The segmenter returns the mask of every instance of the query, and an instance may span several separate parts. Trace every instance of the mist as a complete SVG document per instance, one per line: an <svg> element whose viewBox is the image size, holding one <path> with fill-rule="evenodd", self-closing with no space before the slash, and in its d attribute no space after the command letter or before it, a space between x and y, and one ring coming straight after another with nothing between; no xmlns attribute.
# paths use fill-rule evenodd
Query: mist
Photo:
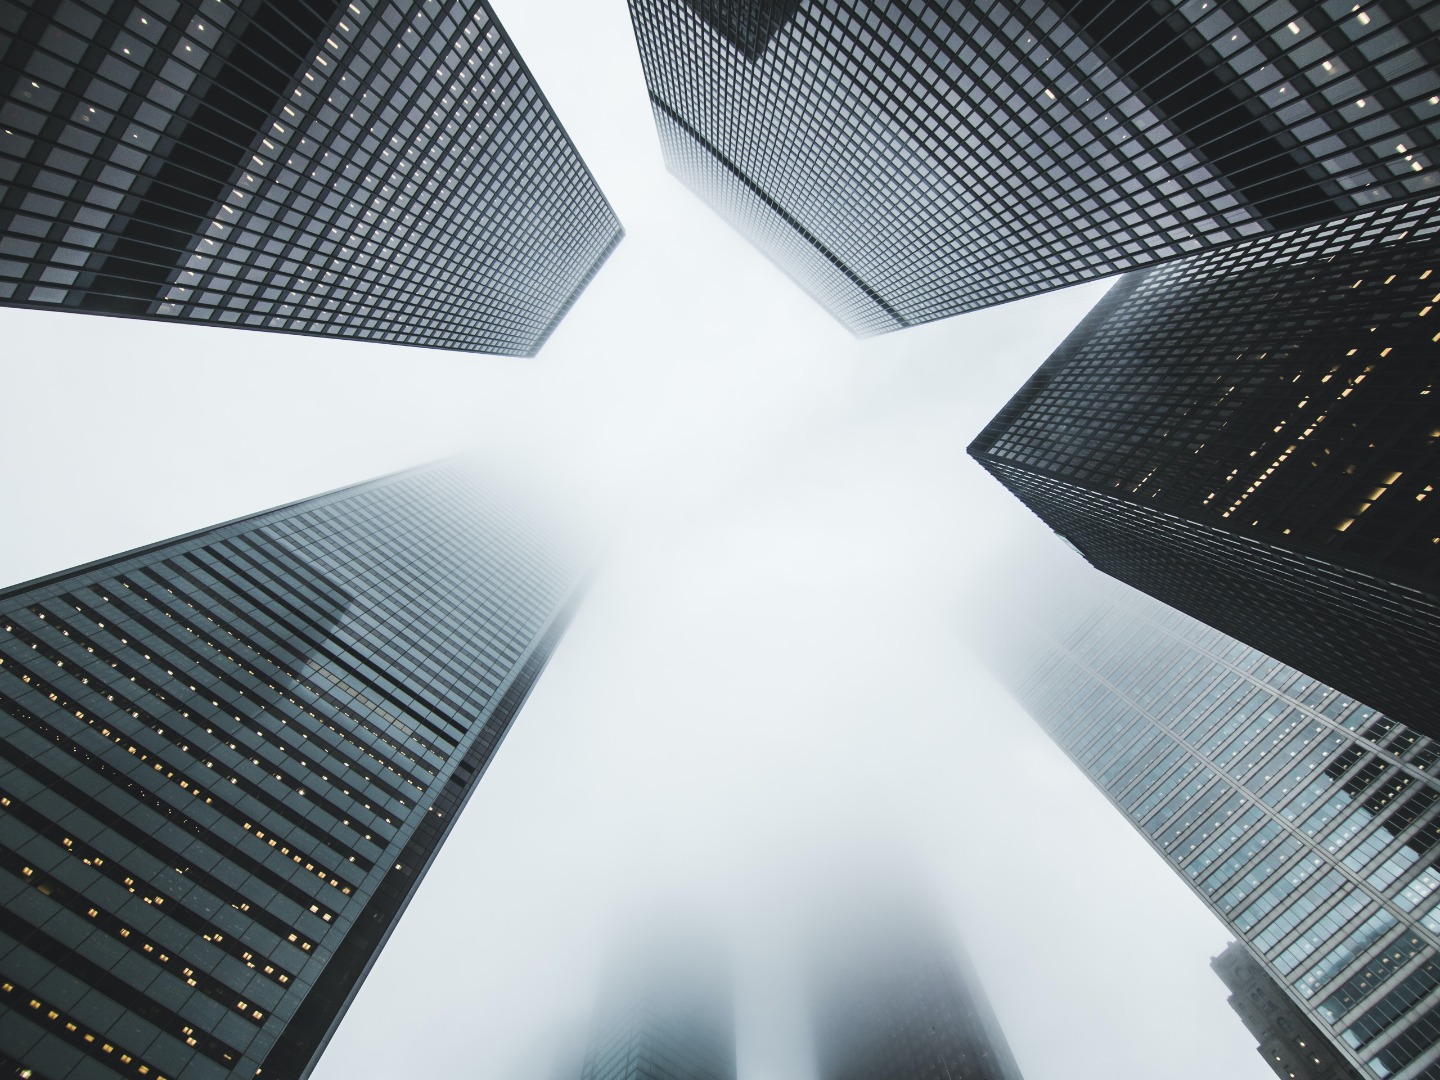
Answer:
<svg viewBox="0 0 1440 1080"><path fill-rule="evenodd" d="M733 962L740 1076L748 1080L803 1080L816 1074L803 993L788 952L796 923L843 900L850 887L816 888L816 866L861 886L902 851L938 918L965 948L1027 1080L1269 1076L1206 962L1228 939L1222 927L987 674L966 645L967 611L996 603L1027 570L1016 549L1079 574L1090 571L964 454L964 446L1105 291L1100 282L867 341L856 341L663 171L623 4L497 3L497 11L625 223L629 235L533 362L159 323L5 309L4 426L13 461L4 475L0 578L13 582L450 454L465 454L583 523L597 566L580 612L313 1074L317 1080L410 1076L547 1080L587 1039L622 926L656 904L693 911L722 936Z"/></svg>

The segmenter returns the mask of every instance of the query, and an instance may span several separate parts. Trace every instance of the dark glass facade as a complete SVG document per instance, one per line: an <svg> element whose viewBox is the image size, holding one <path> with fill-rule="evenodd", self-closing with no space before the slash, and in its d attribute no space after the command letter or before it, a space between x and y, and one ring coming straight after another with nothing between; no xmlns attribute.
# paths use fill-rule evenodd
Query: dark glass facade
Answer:
<svg viewBox="0 0 1440 1080"><path fill-rule="evenodd" d="M1360 5L1339 0L1136 0L629 0L664 157L670 169L855 333L880 333L1131 269L1251 236L1328 219L1435 189L1440 120L1440 2L1416 0Z"/></svg>
<svg viewBox="0 0 1440 1080"><path fill-rule="evenodd" d="M695 937L668 937L631 942L631 949L615 958L604 980L580 1080L736 1080L737 1074L733 986L728 966L711 947L698 945Z"/></svg>
<svg viewBox="0 0 1440 1080"><path fill-rule="evenodd" d="M1440 1075L1440 745L1359 702L1136 591L1096 576L1093 581L1027 582L1010 594L983 644L995 673L1036 721L1232 933L1284 997L1325 1035L1330 1051L1366 1077L1413 1080Z"/></svg>
<svg viewBox="0 0 1440 1080"><path fill-rule="evenodd" d="M0 22L0 304L156 318L511 355L533 355L623 235L618 220L485 0L236 0L57 0L4 5Z"/></svg>
<svg viewBox="0 0 1440 1080"><path fill-rule="evenodd" d="M809 983L819 1080L1021 1080L1021 1074L984 992L964 959L924 905L885 900L828 925L813 947Z"/></svg>
<svg viewBox="0 0 1440 1080"><path fill-rule="evenodd" d="M1279 987L1260 963L1238 942L1231 942L1221 954L1211 960L1212 968L1230 991L1229 1004L1258 1042L1257 1051L1276 1075L1284 1080L1361 1080L1361 1074L1341 1058L1315 1024Z"/></svg>
<svg viewBox="0 0 1440 1080"><path fill-rule="evenodd" d="M1440 734L1433 701L1440 678L1440 347L1440 198L1432 196L1217 250L1123 278L972 443L970 454L1095 566L1428 734Z"/></svg>
<svg viewBox="0 0 1440 1080"><path fill-rule="evenodd" d="M567 618L573 586L563 562L523 522L449 465L350 487L7 590L0 597L0 1055L22 1075L51 1080L298 1078L307 1075L550 656Z"/></svg>

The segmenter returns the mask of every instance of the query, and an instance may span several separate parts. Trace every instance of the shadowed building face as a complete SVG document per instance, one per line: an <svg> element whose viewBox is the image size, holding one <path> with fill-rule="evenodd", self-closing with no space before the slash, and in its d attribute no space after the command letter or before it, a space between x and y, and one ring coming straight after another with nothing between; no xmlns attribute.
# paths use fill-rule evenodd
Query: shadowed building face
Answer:
<svg viewBox="0 0 1440 1080"><path fill-rule="evenodd" d="M1256 235L1336 217L1433 189L1440 107L1436 46L1440 4L1416 0L1389 5L1309 4L1303 14L1268 0L1216 4L1205 0L1066 0L947 3L936 0L631 0L630 7L666 165L856 334L876 334L1084 281Z"/></svg>
<svg viewBox="0 0 1440 1080"><path fill-rule="evenodd" d="M445 5L417 0L250 0L221 4L211 0L62 0L13 8L5 16L0 114L0 304L190 321L513 355L533 355L621 237L617 219L484 0Z"/></svg>
<svg viewBox="0 0 1440 1080"><path fill-rule="evenodd" d="M970 454L1097 567L1425 733L1437 735L1433 690L1440 682L1440 447L1440 314L1440 197L1430 197L1248 242L1123 278L972 443Z"/></svg>
<svg viewBox="0 0 1440 1080"><path fill-rule="evenodd" d="M47 1078L116 1076L141 1080L295 1079L308 1073L547 661L566 620L571 584L560 561L506 511L448 466L348 488L10 589L0 603L0 1056Z"/></svg>

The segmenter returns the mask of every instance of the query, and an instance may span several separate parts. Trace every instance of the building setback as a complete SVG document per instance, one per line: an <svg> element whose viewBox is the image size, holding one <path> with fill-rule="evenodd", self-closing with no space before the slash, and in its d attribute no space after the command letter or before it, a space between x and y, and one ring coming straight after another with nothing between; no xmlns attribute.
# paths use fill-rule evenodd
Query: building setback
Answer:
<svg viewBox="0 0 1440 1080"><path fill-rule="evenodd" d="M41 309L158 318L509 355L534 355L621 237L619 222L485 0L238 0L63 0L6 7L0 22L0 303Z"/></svg>
<svg viewBox="0 0 1440 1080"><path fill-rule="evenodd" d="M604 978L580 1080L736 1080L737 1074L733 986L728 966L711 945L687 935L675 936L662 933L649 940L631 939L627 951L616 953Z"/></svg>
<svg viewBox="0 0 1440 1080"><path fill-rule="evenodd" d="M984 645L994 670L1028 712L1241 942L1279 991L1323 1032L1336 1053L1365 1076L1395 1080L1440 1078L1440 778L1440 745L1319 682L1119 583L1073 577L1041 587L1029 582L1008 599Z"/></svg>
<svg viewBox="0 0 1440 1080"><path fill-rule="evenodd" d="M1440 680L1440 357L1440 195L1262 238L1124 277L974 440L969 453L1098 568L1431 736L1440 735L1433 693Z"/></svg>
<svg viewBox="0 0 1440 1080"><path fill-rule="evenodd" d="M550 656L568 616L572 586L561 561L520 521L448 465L361 484L11 588L0 597L0 1058L44 1080L296 1079L308 1074Z"/></svg>
<svg viewBox="0 0 1440 1080"><path fill-rule="evenodd" d="M963 4L921 0L629 0L663 155L671 170L857 335L881 333L1136 268L1256 235L1320 221L1433 190L1440 127L1440 3L1430 0L1375 4L1178 0L1123 4L1112 0L988 0Z"/></svg>
<svg viewBox="0 0 1440 1080"><path fill-rule="evenodd" d="M1259 1043L1257 1050L1276 1076L1293 1080L1361 1080L1361 1074L1340 1056L1310 1018L1279 987L1264 968L1237 942L1231 942L1221 954L1211 959L1211 966L1230 991L1229 1004Z"/></svg>
<svg viewBox="0 0 1440 1080"><path fill-rule="evenodd" d="M809 990L819 1080L1022 1080L1019 1069L979 982L924 904L886 900L876 905L865 904L832 923L812 946ZM838 893L830 903L844 906L855 899Z"/></svg>

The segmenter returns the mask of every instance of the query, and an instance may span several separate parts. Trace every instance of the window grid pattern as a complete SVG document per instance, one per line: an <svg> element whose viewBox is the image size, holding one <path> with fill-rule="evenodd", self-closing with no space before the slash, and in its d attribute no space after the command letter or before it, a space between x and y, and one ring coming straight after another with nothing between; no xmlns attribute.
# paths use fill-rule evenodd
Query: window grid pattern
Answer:
<svg viewBox="0 0 1440 1080"><path fill-rule="evenodd" d="M510 510L447 466L342 490L7 591L0 600L0 902L1 1054L44 1076L229 1077L298 1077L308 1070L513 718L563 628L571 577L559 555Z"/></svg>
<svg viewBox="0 0 1440 1080"><path fill-rule="evenodd" d="M1166 0L1126 6L1098 0L948 4L925 0L630 0L632 18L667 165L857 334L879 333L1142 266L1269 231L1327 219L1432 190L1440 130L1440 4L1423 0L1360 8L1327 0L1299 12L1289 0Z"/></svg>
<svg viewBox="0 0 1440 1080"><path fill-rule="evenodd" d="M1440 1053L1440 1034L1421 1040L1413 1010L1373 1013L1363 1054L1341 1035L1399 986L1418 988L1440 952L1440 922L1419 917L1440 899L1440 784L1431 740L1415 735L1374 710L1119 583L1105 582L1092 593L1045 596L1050 609L1027 609L1015 617L997 667L1024 707L1246 945L1254 958L1334 1043L1341 1058L1377 1077L1400 1074Z"/></svg>
<svg viewBox="0 0 1440 1080"><path fill-rule="evenodd" d="M10 9L0 133L0 303L216 323L251 328L514 355L533 355L621 237L619 222L486 3L407 0L272 2L60 0L52 14Z"/></svg>
<svg viewBox="0 0 1440 1080"><path fill-rule="evenodd" d="M1432 688L1440 677L1440 501L1440 400L1435 375L1440 348L1440 199L1432 196L1266 237L1124 277L972 443L971 454L1098 567L1424 730L1433 721Z"/></svg>

